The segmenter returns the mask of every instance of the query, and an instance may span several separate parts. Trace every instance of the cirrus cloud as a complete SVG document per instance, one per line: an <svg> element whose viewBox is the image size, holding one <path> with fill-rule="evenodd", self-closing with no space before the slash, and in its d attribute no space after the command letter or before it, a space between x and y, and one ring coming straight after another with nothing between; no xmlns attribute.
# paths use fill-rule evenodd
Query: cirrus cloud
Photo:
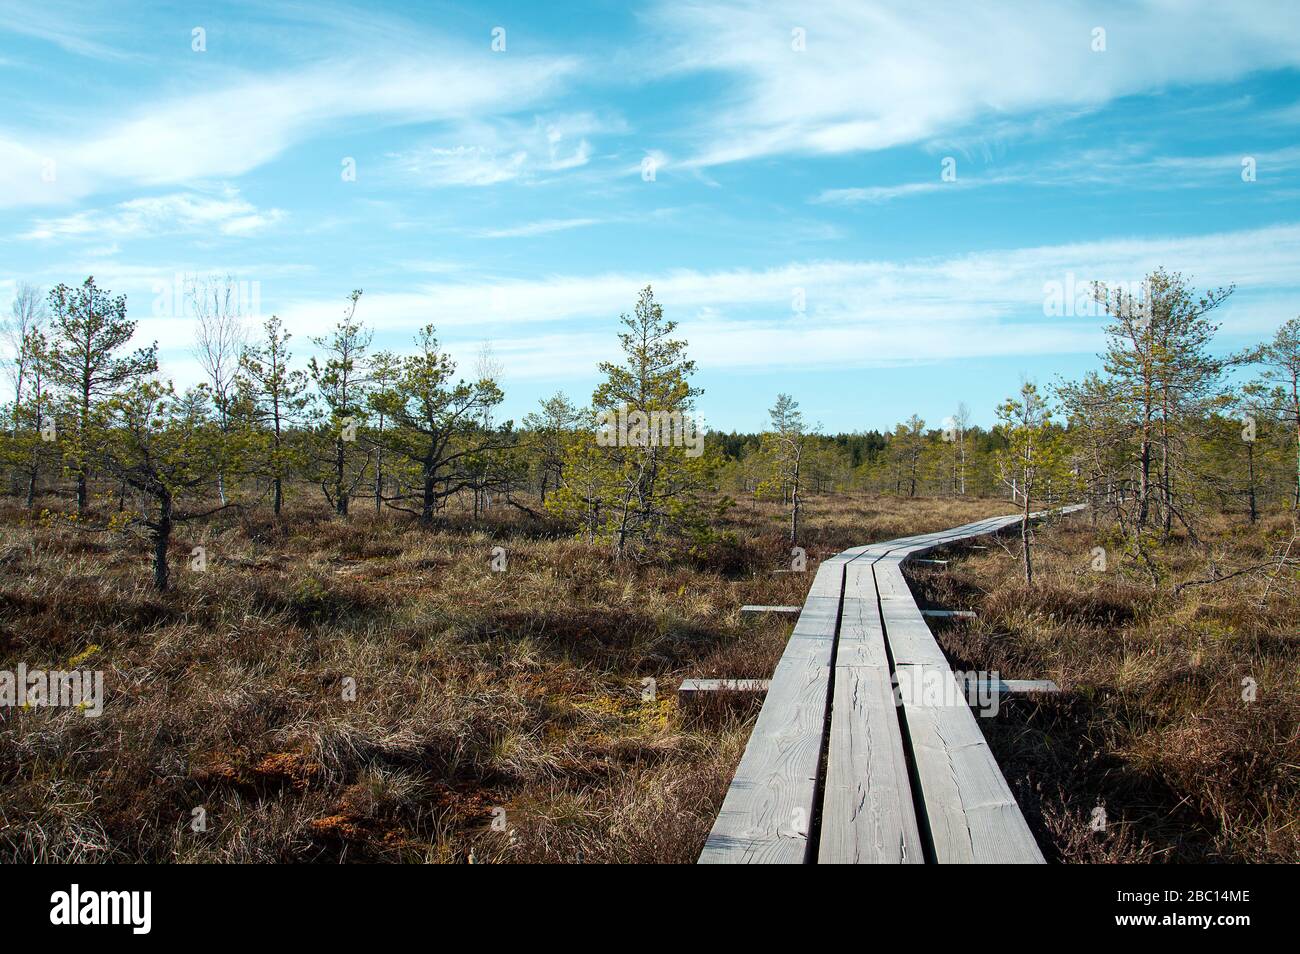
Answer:
<svg viewBox="0 0 1300 954"><path fill-rule="evenodd" d="M21 238L36 240L79 238L99 240L114 240L184 233L199 233L240 236L259 231L281 220L285 212L276 208L261 210L241 197L236 189L228 189L218 196L195 193L174 193L128 200L106 209L87 210L60 217L39 219Z"/></svg>
<svg viewBox="0 0 1300 954"><path fill-rule="evenodd" d="M1246 9L1214 0L1186 0L1173 11L1164 0L1043 3L1032 0L1012 0L996 4L920 4L912 0L803 0L783 3L725 0L713 4L661 3L647 19L675 41L675 51L660 68L668 74L719 73L729 82L726 91L692 133L698 151L683 164L703 167L782 154L819 155L880 150L956 132L974 123L1050 110L1068 111L1098 107L1116 98L1179 84L1223 82L1260 70L1300 67L1300 6L1281 0L1262 0ZM1093 30L1105 30L1106 50L1093 51ZM792 42L792 31L803 30L803 50Z"/></svg>

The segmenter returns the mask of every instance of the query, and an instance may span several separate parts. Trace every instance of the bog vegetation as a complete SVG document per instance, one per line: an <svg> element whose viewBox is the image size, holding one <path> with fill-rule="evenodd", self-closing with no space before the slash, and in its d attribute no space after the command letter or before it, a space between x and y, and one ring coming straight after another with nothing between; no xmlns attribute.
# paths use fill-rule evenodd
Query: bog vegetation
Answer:
<svg viewBox="0 0 1300 954"><path fill-rule="evenodd" d="M198 278L187 287L203 384L179 391L160 372L156 346L140 347L124 299L95 284L19 289L6 330L13 390L0 443L6 490L0 557L0 654L5 669L90 665L108 671L106 713L96 720L50 709L0 709L0 851L7 860L301 860L343 858L690 861L697 854L746 739L752 711L697 717L678 711L672 689L685 676L769 677L789 624L741 625L741 603L801 603L808 577L784 570L797 546L814 561L850 545L1068 502L1089 503L1085 517L1035 532L1026 518L1016 541L914 581L936 604L978 609L977 621L946 624L939 636L955 662L1017 678L1055 678L1065 690L1057 702L1011 707L986 729L1041 841L1059 860L1297 859L1297 508L1300 504L1300 317L1254 348L1228 355L1215 347L1215 314L1232 289L1195 292L1178 274L1155 271L1140 291L1094 288L1109 320L1099 369L1078 381L1020 382L982 429L960 402L943 422L913 416L890 431L827 435L804 418L795 395L776 394L764 434L706 433L701 447L688 439L701 397L687 347L647 286L620 323L621 360L600 365L601 382L585 404L557 392L518 422L503 418L502 369L486 344L474 369L458 369L427 325L398 353L374 348L361 290L342 298L336 324L303 347L274 316L257 325L243 317L234 279ZM1099 832L1088 824L1101 804L1113 823Z"/></svg>

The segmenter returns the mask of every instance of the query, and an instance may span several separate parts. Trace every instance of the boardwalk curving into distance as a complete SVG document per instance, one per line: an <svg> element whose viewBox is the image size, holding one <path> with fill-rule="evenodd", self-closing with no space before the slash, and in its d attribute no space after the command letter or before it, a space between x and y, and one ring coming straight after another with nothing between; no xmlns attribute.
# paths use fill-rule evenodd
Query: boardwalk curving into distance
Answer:
<svg viewBox="0 0 1300 954"><path fill-rule="evenodd" d="M1044 859L967 703L963 691L905 582L901 564L924 552L1002 531L1022 519L1014 514L844 551L820 563L784 653L776 668L746 749L699 861L712 863L1042 863ZM950 692L920 691L948 681Z"/></svg>

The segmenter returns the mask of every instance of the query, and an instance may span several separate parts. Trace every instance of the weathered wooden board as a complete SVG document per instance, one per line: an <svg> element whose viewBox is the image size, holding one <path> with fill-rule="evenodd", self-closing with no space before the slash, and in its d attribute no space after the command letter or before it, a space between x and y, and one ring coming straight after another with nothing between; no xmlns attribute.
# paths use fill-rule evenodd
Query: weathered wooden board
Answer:
<svg viewBox="0 0 1300 954"><path fill-rule="evenodd" d="M837 666L835 670L834 701L821 820L818 863L924 863L923 855L889 669L873 666Z"/></svg>
<svg viewBox="0 0 1300 954"><path fill-rule="evenodd" d="M880 597L882 601L898 600L907 603L914 603L914 598L907 584L899 564L897 560L886 557L876 562L873 567Z"/></svg>
<svg viewBox="0 0 1300 954"><path fill-rule="evenodd" d="M829 690L830 667L836 634L844 562L823 561L815 576L808 599L770 682L768 692L735 776L699 859L700 863L803 863L808 860L808 835L813 814Z"/></svg>
<svg viewBox="0 0 1300 954"><path fill-rule="evenodd" d="M847 565L841 625L834 674L833 704L822 806L818 863L922 863L924 859L915 813L871 563L861 558Z"/></svg>
<svg viewBox="0 0 1300 954"><path fill-rule="evenodd" d="M936 860L941 863L1043 863L1043 858L967 703L965 687L958 683L914 602L900 597L899 582L907 589L897 562L940 545L998 531L1017 522L1016 517L1004 517L954 530L938 544L910 541L876 564L877 582L882 588L882 609L887 637L897 667L896 676L928 830ZM894 599L883 601L886 586ZM934 683L940 687L936 694L928 690Z"/></svg>
<svg viewBox="0 0 1300 954"><path fill-rule="evenodd" d="M963 690L947 668L933 668L924 673L903 671L922 667L899 667L898 680L927 826L938 863L1044 863L1044 859L969 707L963 701ZM937 699L930 696L931 675L941 686Z"/></svg>
<svg viewBox="0 0 1300 954"><path fill-rule="evenodd" d="M870 562L859 560L848 564L837 648L836 662L837 666L876 666L888 670L889 665L872 569Z"/></svg>
<svg viewBox="0 0 1300 954"><path fill-rule="evenodd" d="M946 659L917 607L897 562L890 557L877 562L873 567L881 598L881 610L888 643L895 665L916 664L945 665Z"/></svg>
<svg viewBox="0 0 1300 954"><path fill-rule="evenodd" d="M771 680L757 679L720 679L690 678L682 680L678 689L679 696L688 697L703 694L734 693L764 693L768 690Z"/></svg>
<svg viewBox="0 0 1300 954"><path fill-rule="evenodd" d="M743 605L740 609L741 616L755 615L782 614L797 615L802 611L802 606L768 605Z"/></svg>
<svg viewBox="0 0 1300 954"><path fill-rule="evenodd" d="M998 679L991 689L1001 696L1034 694L1043 693L1058 693L1060 689L1056 682L1050 679L1032 680L1013 679L1009 680ZM956 677L966 690L969 700L973 685L978 685L977 693L982 696L989 692L988 684L990 680L978 672L954 672Z"/></svg>
<svg viewBox="0 0 1300 954"><path fill-rule="evenodd" d="M807 655L786 654L778 664L747 746L699 861L703 863L805 863L807 852L807 838L812 814L826 710L831 645L828 641L823 651Z"/></svg>
<svg viewBox="0 0 1300 954"><path fill-rule="evenodd" d="M947 666L947 659L915 605L908 605L898 601L882 603L885 628L888 635L888 644L896 665L924 665Z"/></svg>

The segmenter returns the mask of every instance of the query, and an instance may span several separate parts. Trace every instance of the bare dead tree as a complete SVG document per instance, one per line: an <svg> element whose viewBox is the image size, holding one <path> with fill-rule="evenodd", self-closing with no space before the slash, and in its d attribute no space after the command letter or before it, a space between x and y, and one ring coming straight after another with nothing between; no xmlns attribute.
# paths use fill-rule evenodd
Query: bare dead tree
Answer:
<svg viewBox="0 0 1300 954"><path fill-rule="evenodd" d="M231 426L233 409L238 393L237 380L240 368L240 359L249 343L244 311L248 306L240 284L231 275L192 277L186 280L185 295L196 322L194 354L207 378L216 415L216 421L223 434L228 434ZM217 483L221 504L227 503L224 475L219 474Z"/></svg>
<svg viewBox="0 0 1300 954"><path fill-rule="evenodd" d="M10 356L5 368L14 388L13 416L12 425L16 433L19 415L31 374L33 357L29 344L34 334L42 334L48 322L48 310L40 286L23 282L17 285L11 307L11 315L0 324L0 340Z"/></svg>
<svg viewBox="0 0 1300 954"><path fill-rule="evenodd" d="M958 491L963 497L966 493L966 477L967 469L966 446L966 439L970 424L970 413L969 408L965 402L959 402L956 410L952 417L952 435L957 444L958 478Z"/></svg>

